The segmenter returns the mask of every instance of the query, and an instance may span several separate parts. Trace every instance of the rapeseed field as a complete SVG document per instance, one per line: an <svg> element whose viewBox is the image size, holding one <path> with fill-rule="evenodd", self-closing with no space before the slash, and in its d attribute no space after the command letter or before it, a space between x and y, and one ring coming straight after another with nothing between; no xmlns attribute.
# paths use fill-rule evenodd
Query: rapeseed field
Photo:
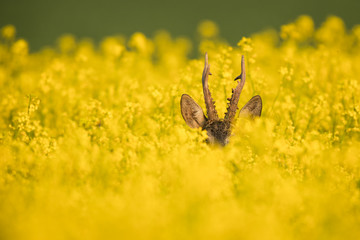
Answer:
<svg viewBox="0 0 360 240"><path fill-rule="evenodd" d="M266 239L360 239L360 25L348 30L340 18L331 16L317 29L309 16L300 16L296 21L283 25L279 31L269 30L239 40L237 46L231 46L218 35L219 30L214 22L206 21L198 26L199 42L198 46L186 38L174 38L162 30L150 38L141 33L135 33L128 38L117 36L107 37L97 46L89 39L77 39L70 35L61 36L55 46L31 53L26 40L17 38L15 26L9 25L1 27L0 65L0 239ZM205 144L206 132L187 127L180 113L180 97L186 92L205 109L201 81L205 51L209 56L212 75L208 81L220 117L226 110L226 99L237 84L232 80L241 73L241 55L245 55L247 74L246 83L240 98L240 108L254 95L261 95L263 102L262 117L253 121L238 118L230 142L225 148ZM188 57L191 51L198 53L195 59Z"/></svg>

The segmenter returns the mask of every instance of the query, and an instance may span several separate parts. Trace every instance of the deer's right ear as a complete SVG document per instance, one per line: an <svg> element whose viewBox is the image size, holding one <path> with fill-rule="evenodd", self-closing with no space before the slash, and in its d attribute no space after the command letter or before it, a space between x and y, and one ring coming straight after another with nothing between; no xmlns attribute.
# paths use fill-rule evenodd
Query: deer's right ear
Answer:
<svg viewBox="0 0 360 240"><path fill-rule="evenodd" d="M260 96L258 95L256 95L249 100L240 111L239 116L242 117L248 117L252 119L256 118L254 117L259 117L261 116L262 106L262 100Z"/></svg>
<svg viewBox="0 0 360 240"><path fill-rule="evenodd" d="M187 125L192 128L197 128L202 127L205 125L206 121L206 117L205 117L202 109L189 95L185 94L183 94L181 98L180 104L181 108L181 113Z"/></svg>

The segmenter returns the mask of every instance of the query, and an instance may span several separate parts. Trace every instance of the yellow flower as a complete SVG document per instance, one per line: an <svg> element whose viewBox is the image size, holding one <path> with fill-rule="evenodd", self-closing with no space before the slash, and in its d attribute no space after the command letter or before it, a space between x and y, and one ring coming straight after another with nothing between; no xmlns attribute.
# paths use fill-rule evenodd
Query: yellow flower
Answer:
<svg viewBox="0 0 360 240"><path fill-rule="evenodd" d="M145 55L150 55L153 53L154 49L153 43L149 40L146 37L143 33L137 32L132 35L129 42L129 47L130 47Z"/></svg>
<svg viewBox="0 0 360 240"><path fill-rule="evenodd" d="M206 38L210 38L218 36L219 31L218 27L214 22L209 20L204 20L206 21L203 21L199 24L197 29L199 34L203 37Z"/></svg>
<svg viewBox="0 0 360 240"><path fill-rule="evenodd" d="M60 49L62 53L69 53L69 52L74 50L76 46L76 42L74 36L73 36L69 34L63 36L58 40Z"/></svg>
<svg viewBox="0 0 360 240"><path fill-rule="evenodd" d="M11 50L13 54L20 56L26 56L28 53L28 43L23 39L19 39L12 45Z"/></svg>
<svg viewBox="0 0 360 240"><path fill-rule="evenodd" d="M360 47L360 25L357 25L353 27L352 31L353 35L355 38L357 45L358 46Z"/></svg>
<svg viewBox="0 0 360 240"><path fill-rule="evenodd" d="M116 58L120 56L123 52L125 49L123 45L121 43L119 39L112 37L108 37L101 42L101 48L105 55L109 57L112 57Z"/></svg>
<svg viewBox="0 0 360 240"><path fill-rule="evenodd" d="M240 47L241 51L244 51L245 53L249 53L253 51L253 47L252 40L251 38L242 37L242 39L236 44Z"/></svg>
<svg viewBox="0 0 360 240"><path fill-rule="evenodd" d="M345 25L342 19L338 17L334 16L331 16L327 18L327 19L322 25L316 32L315 36L318 41L327 45L343 45L344 43L346 30L345 32Z"/></svg>
<svg viewBox="0 0 360 240"><path fill-rule="evenodd" d="M8 25L4 26L1 30L1 34L4 39L11 40L15 38L16 30L14 26L12 25Z"/></svg>
<svg viewBox="0 0 360 240"><path fill-rule="evenodd" d="M281 38L295 41L300 42L307 40L312 37L314 30L314 23L311 17L304 15L299 17L298 17L296 21L293 23L281 26L281 32L280 34Z"/></svg>

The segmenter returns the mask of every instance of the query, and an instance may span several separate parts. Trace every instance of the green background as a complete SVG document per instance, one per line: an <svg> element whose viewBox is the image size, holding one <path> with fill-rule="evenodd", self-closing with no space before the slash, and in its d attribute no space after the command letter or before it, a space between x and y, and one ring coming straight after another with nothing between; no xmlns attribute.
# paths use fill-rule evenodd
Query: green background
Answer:
<svg viewBox="0 0 360 240"><path fill-rule="evenodd" d="M211 0L207 1L185 0L180 1L166 0L149 1L141 0L122 1L108 0L99 1L89 0L64 0L60 1L32 0L13 0L0 2L0 27L12 23L17 29L17 36L24 38L29 41L31 50L37 50L44 46L55 44L57 38L65 33L70 33L79 38L88 37L93 39L97 42L105 36L120 34L128 36L137 31L141 31L148 36L161 29L167 30L174 36L186 36L196 39L196 27L201 20L208 19L216 22L220 28L220 35L233 45L243 36L269 28L279 29L280 26L294 20L298 16L302 14L310 15L318 26L330 15L337 15L344 20L348 28L360 23L360 0L343 0L339 1L329 0L304 0L300 1L288 0L250 0L244 1L222 0Z"/></svg>

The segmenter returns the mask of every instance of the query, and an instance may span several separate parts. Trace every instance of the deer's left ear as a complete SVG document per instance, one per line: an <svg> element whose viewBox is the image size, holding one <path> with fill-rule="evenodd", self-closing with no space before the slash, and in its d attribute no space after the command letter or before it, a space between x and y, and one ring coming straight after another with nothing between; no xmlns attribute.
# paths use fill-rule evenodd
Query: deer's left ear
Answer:
<svg viewBox="0 0 360 240"><path fill-rule="evenodd" d="M240 111L239 116L240 117L249 117L252 119L256 118L254 117L259 117L261 116L262 106L262 100L260 96L258 95L256 95L249 100Z"/></svg>
<svg viewBox="0 0 360 240"><path fill-rule="evenodd" d="M202 127L205 125L206 121L202 108L188 95L187 94L183 94L181 98L180 104L181 106L181 112L184 119L188 126L192 128L197 128Z"/></svg>

